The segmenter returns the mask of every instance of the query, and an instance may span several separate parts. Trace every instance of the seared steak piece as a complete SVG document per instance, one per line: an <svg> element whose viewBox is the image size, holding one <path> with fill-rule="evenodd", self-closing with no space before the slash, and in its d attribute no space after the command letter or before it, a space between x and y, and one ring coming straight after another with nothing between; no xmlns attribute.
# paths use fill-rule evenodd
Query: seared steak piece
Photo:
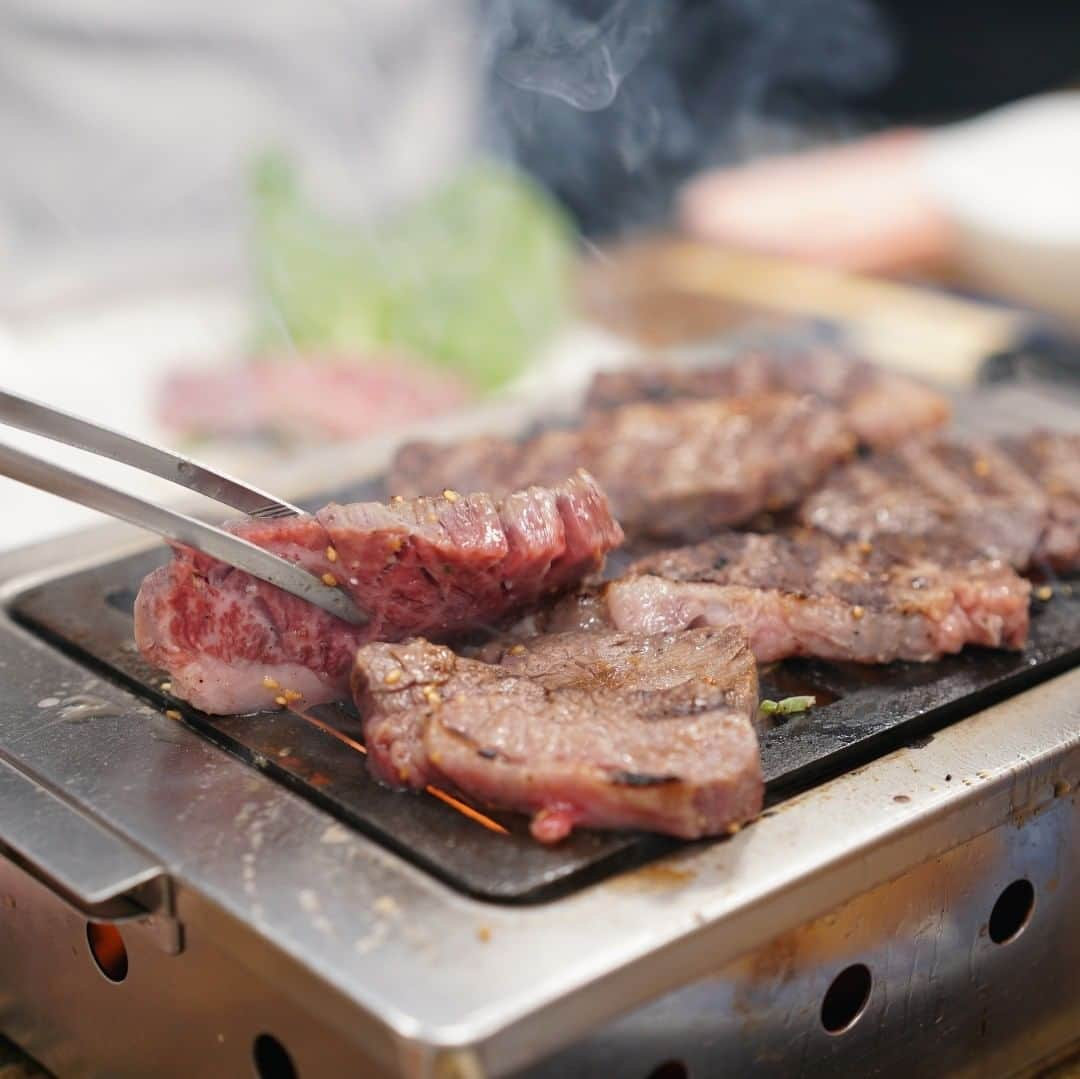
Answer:
<svg viewBox="0 0 1080 1079"><path fill-rule="evenodd" d="M510 457L516 465L518 447L509 440L493 436L483 436L454 443L410 442L398 448L385 482L386 493L392 498L420 496L451 489L463 492L484 491L495 495L517 488L515 469L510 466ZM574 465L562 475L568 475L573 471Z"/></svg>
<svg viewBox="0 0 1080 1079"><path fill-rule="evenodd" d="M358 651L353 677L354 696L363 718L370 767L387 784L420 789L429 783L449 787L490 806L532 814L532 832L541 842L556 842L578 826L645 829L690 838L730 831L760 812L763 789L753 717L757 708L756 668L744 636L733 628L648 636L579 633L540 638L491 656L493 663L456 656L450 649L417 639L400 644L368 644Z"/></svg>
<svg viewBox="0 0 1080 1079"><path fill-rule="evenodd" d="M984 440L964 444L942 441L908 443L892 453L854 462L835 471L823 488L804 501L798 514L803 523L842 538L870 541L884 535L938 537L943 545L951 541L980 549L988 557L1002 559L1019 569L1029 565L1047 525L1048 497L1037 480L1024 471L1008 451Z"/></svg>
<svg viewBox="0 0 1080 1079"><path fill-rule="evenodd" d="M1030 584L1002 563L940 549L916 540L894 537L871 544L840 544L821 534L802 533L795 535L728 534L694 547L653 556L633 565L630 575L610 584L607 594L608 612L616 628L637 632L655 632L696 625L739 625L749 636L756 657L761 663L796 655L879 664L897 660L930 661L971 644L1010 649L1022 648L1028 629Z"/></svg>
<svg viewBox="0 0 1080 1079"><path fill-rule="evenodd" d="M392 491L408 494L436 491L448 486L466 490L475 485L498 491L543 482L577 464L589 469L610 497L614 513L626 529L639 534L698 539L721 526L744 523L762 511L787 507L818 483L832 466L852 455L856 441L840 412L812 398L777 394L657 405L637 404L590 415L578 431L550 431L520 444L485 437L448 447L424 444L405 446L395 460L388 483Z"/></svg>
<svg viewBox="0 0 1080 1079"><path fill-rule="evenodd" d="M728 363L685 365L653 364L600 373L594 377L586 402L589 408L606 409L641 401L658 403L686 399L699 400L718 397L741 397L780 392L815 395L843 410L861 444L878 449L892 446L913 435L937 429L948 421L951 409L945 396L916 381L849 356L832 348L822 346L800 350L748 351Z"/></svg>
<svg viewBox="0 0 1080 1079"><path fill-rule="evenodd" d="M743 399L721 399L665 405L633 405L596 415L585 427L585 459L594 463L606 480L615 515L638 533L699 538L723 526L745 522L760 512L789 506L821 480L831 466L851 455L855 443L840 413L809 398L789 395L764 395Z"/></svg>
<svg viewBox="0 0 1080 1079"><path fill-rule="evenodd" d="M397 639L420 633L441 637L494 622L572 585L601 566L606 552L620 543L623 534L609 512L606 498L589 476L582 472L549 489L533 487L497 500L483 494L460 496L449 490L442 497L382 504L330 505L312 517L270 521L247 521L232 527L236 533L323 576L330 586L345 588L372 617L364 628L352 626L273 586L188 549L176 548L172 562L148 575L134 607L136 640L147 661L170 672L173 692L206 712L221 714L252 711L301 698L312 704L346 695L353 656L358 645L374 639Z"/></svg>
<svg viewBox="0 0 1080 1079"><path fill-rule="evenodd" d="M1047 567L1056 572L1073 572L1080 568L1080 434L1037 432L1020 438L1000 440L1000 449L1038 484L1048 501L1045 524L1031 560L1036 567Z"/></svg>
<svg viewBox="0 0 1080 1079"><path fill-rule="evenodd" d="M879 664L897 660L930 661L971 644L1010 649L1022 648L1028 630L1030 584L1001 562L915 539L883 536L875 544L843 543L810 531L791 535L727 533L700 544L656 554L634 564L626 577L562 599L542 618L527 618L517 632L606 626L633 633L669 632L688 627L737 625L747 633L758 662L769 662L796 655Z"/></svg>
<svg viewBox="0 0 1080 1079"><path fill-rule="evenodd" d="M476 658L522 677L533 678L549 690L576 688L594 693L613 694L637 713L688 715L698 711L715 709L721 702L752 716L758 705L755 663L744 634L733 627L701 629L638 639L619 632L573 632L543 634L528 641L495 640L477 651Z"/></svg>

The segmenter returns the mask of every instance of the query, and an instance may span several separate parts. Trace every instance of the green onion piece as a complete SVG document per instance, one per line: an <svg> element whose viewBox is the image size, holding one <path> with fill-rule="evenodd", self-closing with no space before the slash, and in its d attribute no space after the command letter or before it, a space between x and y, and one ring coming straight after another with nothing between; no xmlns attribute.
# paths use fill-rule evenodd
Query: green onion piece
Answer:
<svg viewBox="0 0 1080 1079"><path fill-rule="evenodd" d="M766 715L788 715L803 712L816 705L816 697L808 695L794 696L777 701L766 699L761 702L759 706L760 712Z"/></svg>

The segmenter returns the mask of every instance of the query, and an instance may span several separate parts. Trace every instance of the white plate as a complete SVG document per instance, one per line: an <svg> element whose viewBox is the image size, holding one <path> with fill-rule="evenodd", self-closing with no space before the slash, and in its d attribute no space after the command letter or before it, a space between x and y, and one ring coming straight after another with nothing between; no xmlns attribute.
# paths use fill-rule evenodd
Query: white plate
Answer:
<svg viewBox="0 0 1080 1079"><path fill-rule="evenodd" d="M1080 91L1069 91L1025 100L940 132L931 140L927 157L927 181L956 228L959 252L970 275L995 293L1059 316L1080 328Z"/></svg>

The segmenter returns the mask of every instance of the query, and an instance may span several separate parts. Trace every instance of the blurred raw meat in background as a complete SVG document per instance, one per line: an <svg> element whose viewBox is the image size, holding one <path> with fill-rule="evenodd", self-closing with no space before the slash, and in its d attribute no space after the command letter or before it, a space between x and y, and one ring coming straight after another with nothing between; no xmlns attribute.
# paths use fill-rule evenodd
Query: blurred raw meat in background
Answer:
<svg viewBox="0 0 1080 1079"><path fill-rule="evenodd" d="M359 357L306 356L302 362L270 358L220 370L200 371L181 370L164 380L160 395L160 416L164 427L182 437L268 438L285 442L340 441L383 434L464 404L470 397L467 385L453 376L428 369L407 358L374 355L362 361Z"/></svg>

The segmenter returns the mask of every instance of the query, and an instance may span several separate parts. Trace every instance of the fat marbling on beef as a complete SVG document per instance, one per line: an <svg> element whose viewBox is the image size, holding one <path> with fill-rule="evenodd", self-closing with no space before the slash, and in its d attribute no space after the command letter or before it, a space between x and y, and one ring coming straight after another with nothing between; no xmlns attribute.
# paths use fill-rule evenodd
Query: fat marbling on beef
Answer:
<svg viewBox="0 0 1080 1079"><path fill-rule="evenodd" d="M206 712L221 714L247 712L302 698L309 705L346 695L355 648L367 641L423 634L438 638L494 622L573 585L602 565L605 554L623 539L601 490L587 474L579 473L550 488L531 487L497 500L485 494L459 495L451 490L436 498L328 506L313 516L271 521L246 521L231 527L237 534L319 575L331 586L345 589L371 617L366 627L355 627L250 575L186 548L176 548L171 562L148 575L134 606L136 642L148 661L170 673L173 693Z"/></svg>
<svg viewBox="0 0 1080 1079"><path fill-rule="evenodd" d="M530 483L543 483L575 466L587 467L608 494L616 517L629 532L682 538L701 538L720 527L747 522L760 512L790 506L823 479L831 467L853 455L856 441L842 413L816 398L786 394L763 394L753 396L660 404L642 403L590 414L576 431L550 430L520 444L495 438L480 438L449 446L417 442L401 448L388 477L389 490L414 495L453 486L459 489L508 490Z"/></svg>
<svg viewBox="0 0 1080 1079"><path fill-rule="evenodd" d="M756 668L744 635L731 627L645 636L609 632L550 635L486 654L491 663L464 657L425 640L365 645L357 654L352 690L363 719L369 764L381 780L396 787L448 786L486 805L531 814L533 835L543 842L556 842L577 826L645 829L690 838L730 831L759 813L763 788L753 717L758 706Z"/></svg>
<svg viewBox="0 0 1080 1079"><path fill-rule="evenodd" d="M756 659L765 663L796 655L877 664L895 660L930 661L970 644L1009 649L1022 648L1028 630L1030 584L1003 563L951 545L945 548L917 538L882 537L875 543L845 543L808 530L792 534L724 533L697 545L656 553L633 564L627 574L598 589L590 589L559 601L546 616L526 618L522 632L605 626L636 633L670 632L687 627L737 625L748 634Z"/></svg>
<svg viewBox="0 0 1080 1079"><path fill-rule="evenodd" d="M913 435L933 430L947 423L951 410L948 400L938 392L906 376L875 366L827 345L794 348L748 349L729 362L697 363L647 363L596 374L586 399L589 408L606 409L640 401L662 402L715 397L740 397L779 392L815 395L841 409L861 443L874 448L890 447Z"/></svg>
<svg viewBox="0 0 1080 1079"><path fill-rule="evenodd" d="M977 548L990 558L1001 558L1018 568L1043 565L1066 572L1076 567L1080 553L1080 436L1039 432L1021 438L1001 441L977 440L961 443L942 440L917 440L889 453L854 462L837 469L821 490L808 497L799 510L802 523L839 537L869 541L885 535L936 537L942 547L950 543Z"/></svg>

